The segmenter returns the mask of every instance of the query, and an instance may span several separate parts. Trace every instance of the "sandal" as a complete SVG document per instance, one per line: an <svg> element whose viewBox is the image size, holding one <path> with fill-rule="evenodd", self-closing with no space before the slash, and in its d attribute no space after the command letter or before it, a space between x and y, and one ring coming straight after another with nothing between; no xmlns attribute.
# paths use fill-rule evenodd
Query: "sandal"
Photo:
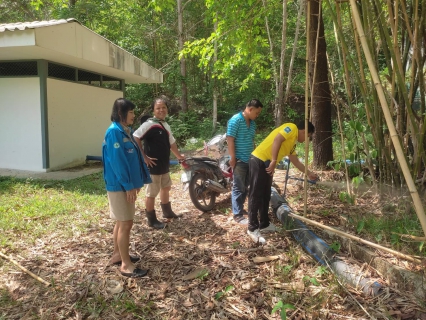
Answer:
<svg viewBox="0 0 426 320"><path fill-rule="evenodd" d="M131 278L137 278L142 277L148 274L148 270L138 269L140 268L136 268L132 271L134 272L128 273L122 272L120 271L123 276Z"/></svg>
<svg viewBox="0 0 426 320"><path fill-rule="evenodd" d="M135 263L139 261L140 259L140 257L138 256L134 256L130 255L130 261L133 263ZM114 265L121 266L122 262L121 260L119 261L118 261L114 263L111 263Z"/></svg>

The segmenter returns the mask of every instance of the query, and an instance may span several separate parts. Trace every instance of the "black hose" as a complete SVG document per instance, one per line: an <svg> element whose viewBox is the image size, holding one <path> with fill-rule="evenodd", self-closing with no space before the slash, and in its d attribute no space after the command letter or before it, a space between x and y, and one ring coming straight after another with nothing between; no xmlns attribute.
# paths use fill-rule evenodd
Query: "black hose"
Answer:
<svg viewBox="0 0 426 320"><path fill-rule="evenodd" d="M344 283L348 283L356 288L360 288L367 295L376 296L381 293L382 287L379 283L363 276L356 266L352 266L341 260L335 257L335 251L306 226L303 222L294 218L288 216L289 213L295 214L289 206L285 199L279 195L275 188L271 188L271 199L270 204L276 216L289 231L295 239L314 259L323 265L331 268L335 273Z"/></svg>

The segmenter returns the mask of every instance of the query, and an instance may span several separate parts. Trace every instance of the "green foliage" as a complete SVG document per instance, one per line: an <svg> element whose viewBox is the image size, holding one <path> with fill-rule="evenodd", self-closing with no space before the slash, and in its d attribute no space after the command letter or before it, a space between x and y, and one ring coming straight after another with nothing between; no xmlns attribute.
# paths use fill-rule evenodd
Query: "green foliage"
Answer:
<svg viewBox="0 0 426 320"><path fill-rule="evenodd" d="M364 183L364 181L363 177L358 176L353 178L352 179L352 183L356 189L357 188L363 183Z"/></svg>
<svg viewBox="0 0 426 320"><path fill-rule="evenodd" d="M339 193L339 198L341 202L350 204L354 204L355 202L355 195L352 195L347 192L343 192L343 191Z"/></svg>
<svg viewBox="0 0 426 320"><path fill-rule="evenodd" d="M362 220L358 222L357 227L356 229L358 234L361 233L364 228L365 224L365 222L366 221Z"/></svg>
<svg viewBox="0 0 426 320"><path fill-rule="evenodd" d="M226 286L224 290L221 291L216 293L215 295L215 299L217 300L221 300L219 299L224 298L227 293L234 289L234 286L233 285L229 285L227 286Z"/></svg>
<svg viewBox="0 0 426 320"><path fill-rule="evenodd" d="M326 275L330 273L330 272L327 268L326 266L320 266L316 269L315 273L321 277L324 275Z"/></svg>
<svg viewBox="0 0 426 320"><path fill-rule="evenodd" d="M183 146L189 138L190 139L196 137L198 141L208 140L214 135L212 123L211 119L204 117L202 121L199 120L201 111L200 113L194 110L190 110L185 113L181 113L176 116L169 116L167 121L171 127L173 134L177 141L179 145ZM226 129L219 125L217 129L217 133L224 133Z"/></svg>
<svg viewBox="0 0 426 320"><path fill-rule="evenodd" d="M206 269L202 269L204 270L201 270L197 276L197 278L201 280L202 281L209 275L209 271Z"/></svg>
<svg viewBox="0 0 426 320"><path fill-rule="evenodd" d="M396 211L390 215L379 217L372 215L360 217L353 222L356 227L357 234L363 233L366 236L371 235L378 243L391 243L392 247L398 249L402 246L403 242L400 235L405 234L416 236L423 234L423 232L415 213L406 214L404 205L401 205ZM404 242L404 248L407 250L411 250L417 254L420 253L424 253L424 242L414 242L410 243Z"/></svg>
<svg viewBox="0 0 426 320"><path fill-rule="evenodd" d="M286 276L290 274L294 266L292 265L284 265L286 266L281 266L280 269L285 276Z"/></svg>
<svg viewBox="0 0 426 320"><path fill-rule="evenodd" d="M309 285L309 283L311 283L316 286L319 286L320 285L318 281L315 277L304 276L303 279L304 282Z"/></svg>
<svg viewBox="0 0 426 320"><path fill-rule="evenodd" d="M287 314L286 315L287 310L293 310L296 308L291 304L286 304L282 301L279 301L274 307L271 312L271 314L273 314L278 311L280 311L280 316L282 320L286 320Z"/></svg>
<svg viewBox="0 0 426 320"><path fill-rule="evenodd" d="M336 242L333 242L330 246L333 250L334 251L338 253L339 252L340 252L341 245L340 243L335 241Z"/></svg>

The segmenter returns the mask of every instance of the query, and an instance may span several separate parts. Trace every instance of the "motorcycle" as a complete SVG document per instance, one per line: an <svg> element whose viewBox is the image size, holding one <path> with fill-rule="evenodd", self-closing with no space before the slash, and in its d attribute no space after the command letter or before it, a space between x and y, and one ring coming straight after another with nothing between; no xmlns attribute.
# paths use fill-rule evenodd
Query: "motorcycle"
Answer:
<svg viewBox="0 0 426 320"><path fill-rule="evenodd" d="M227 151L226 134L214 136L205 146L204 149L206 152L210 149L216 149L220 156L218 159L210 157L189 157L182 161L180 163L184 171L181 176L181 182L183 183L185 192L188 188L191 200L196 208L204 212L212 210L215 205L216 197L231 190L233 178L233 174L232 169L229 165L230 156Z"/></svg>

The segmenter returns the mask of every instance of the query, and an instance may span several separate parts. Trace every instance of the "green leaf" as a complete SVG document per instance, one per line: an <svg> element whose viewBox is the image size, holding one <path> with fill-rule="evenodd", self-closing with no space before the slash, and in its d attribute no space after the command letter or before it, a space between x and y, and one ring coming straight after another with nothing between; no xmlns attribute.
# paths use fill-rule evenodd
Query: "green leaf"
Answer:
<svg viewBox="0 0 426 320"><path fill-rule="evenodd" d="M360 132L364 132L365 131L365 127L359 122L357 120L356 125L356 130Z"/></svg>
<svg viewBox="0 0 426 320"><path fill-rule="evenodd" d="M316 286L319 286L320 285L316 278L312 277L311 279L310 277L310 282Z"/></svg>
<svg viewBox="0 0 426 320"><path fill-rule="evenodd" d="M218 292L215 294L215 299L218 300L224 295L224 292L222 291Z"/></svg>
<svg viewBox="0 0 426 320"><path fill-rule="evenodd" d="M341 247L341 244L338 242L333 242L330 246L335 252L339 252Z"/></svg>
<svg viewBox="0 0 426 320"><path fill-rule="evenodd" d="M357 229L357 233L361 233L362 229L363 230L365 225L365 221L363 220L362 220L358 222Z"/></svg>
<svg viewBox="0 0 426 320"><path fill-rule="evenodd" d="M281 301L279 301L274 307L271 312L271 314L273 314L278 310L280 310L283 306L283 302Z"/></svg>
<svg viewBox="0 0 426 320"><path fill-rule="evenodd" d="M341 201L342 202L347 202L347 192L340 192L339 194L339 198Z"/></svg>
<svg viewBox="0 0 426 320"><path fill-rule="evenodd" d="M335 171L339 171L341 167L341 163L339 162L334 164L334 169Z"/></svg>
<svg viewBox="0 0 426 320"><path fill-rule="evenodd" d="M232 285L228 285L225 289L225 293L226 293L234 289L234 286Z"/></svg>
<svg viewBox="0 0 426 320"><path fill-rule="evenodd" d="M280 316L282 320L286 320L286 314L287 310L283 307L284 308L281 308Z"/></svg>

